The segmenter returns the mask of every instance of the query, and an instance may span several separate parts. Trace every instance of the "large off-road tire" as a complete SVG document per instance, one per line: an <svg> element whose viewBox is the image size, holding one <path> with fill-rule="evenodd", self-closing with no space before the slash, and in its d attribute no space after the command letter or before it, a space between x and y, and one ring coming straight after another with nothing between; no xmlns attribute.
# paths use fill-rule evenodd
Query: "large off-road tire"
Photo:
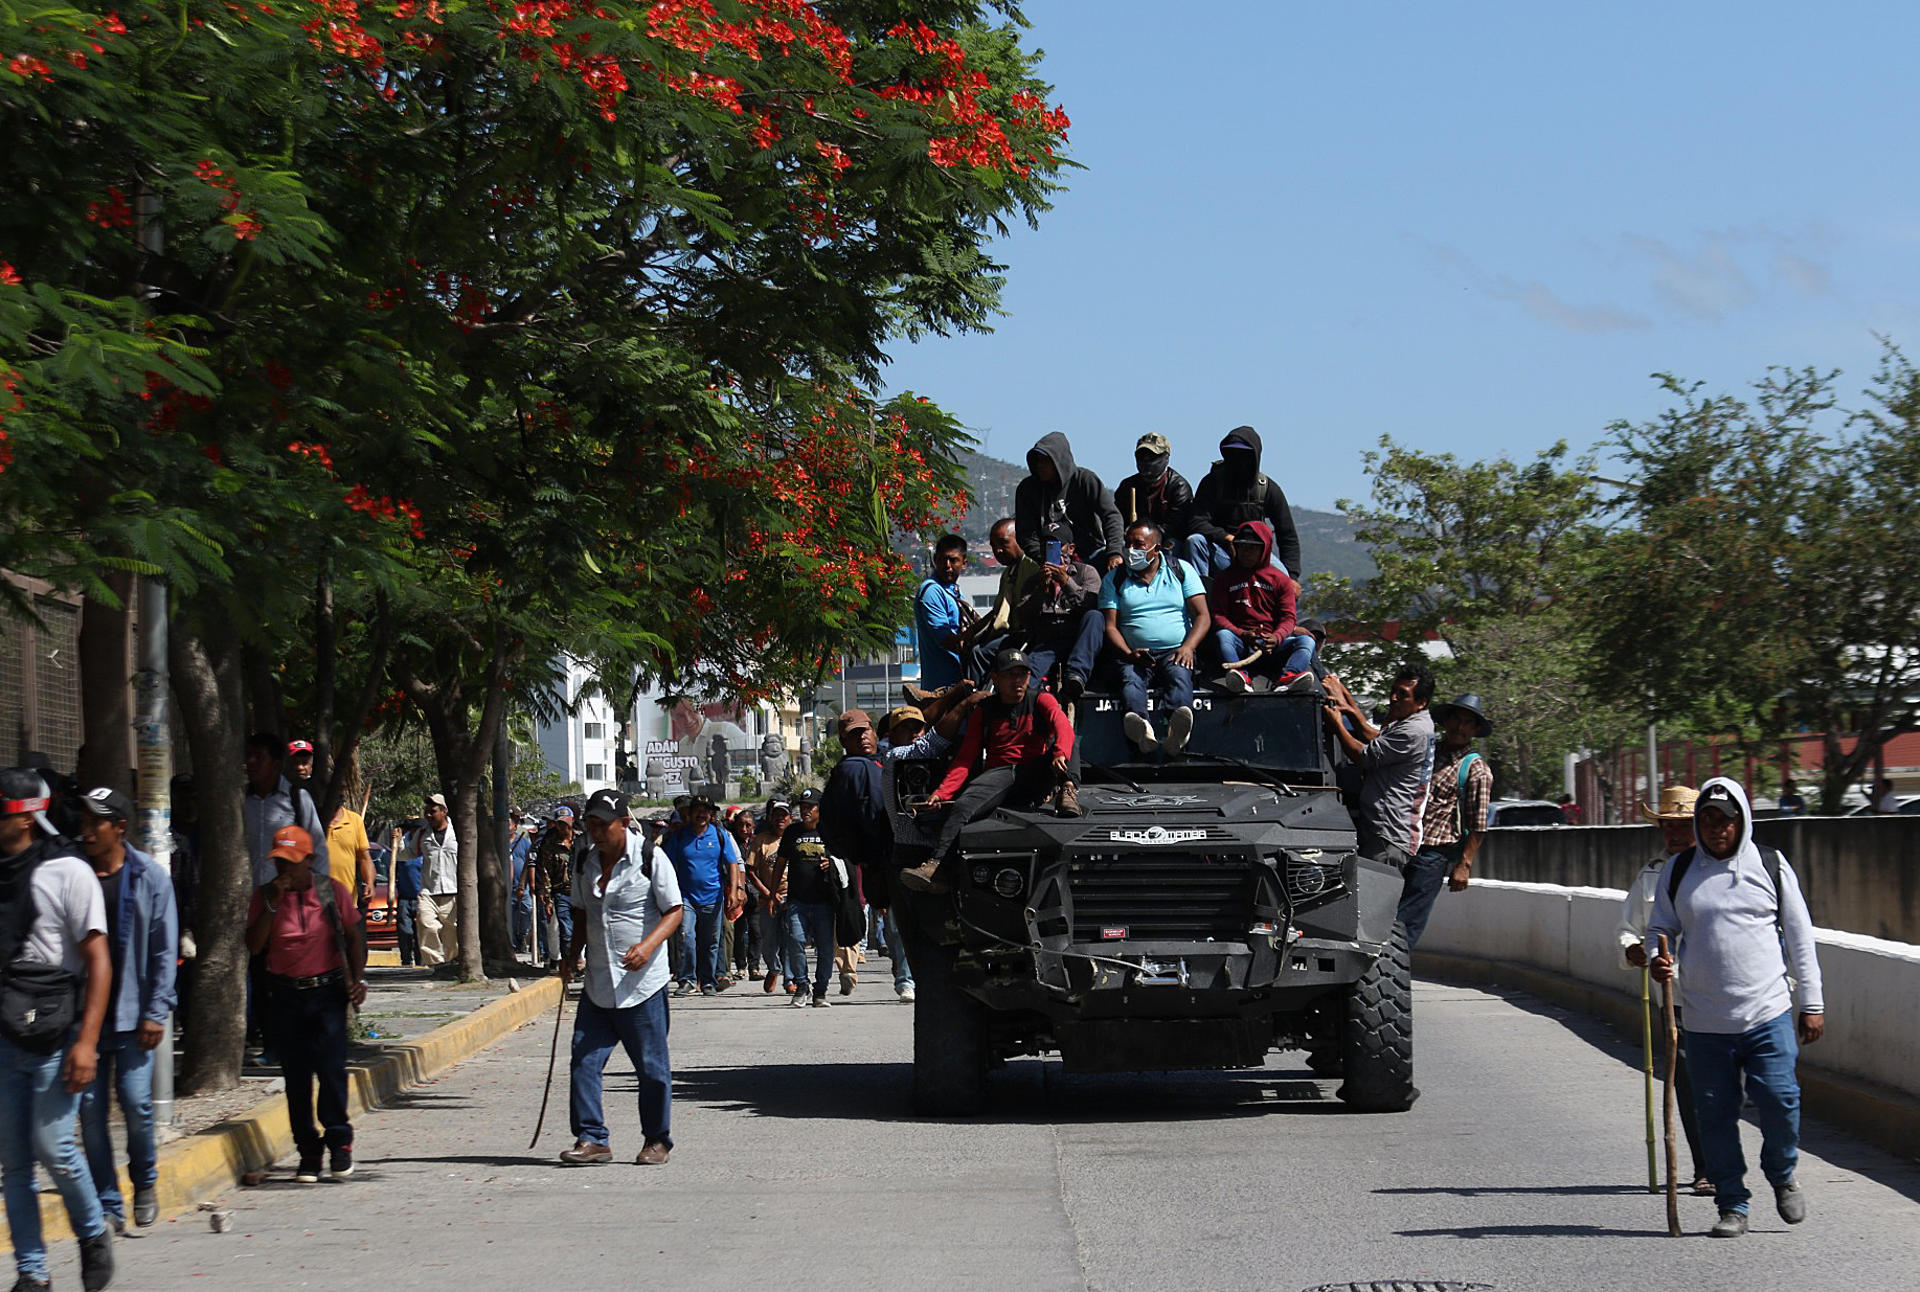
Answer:
<svg viewBox="0 0 1920 1292"><path fill-rule="evenodd" d="M1413 1026L1410 957L1404 926L1396 922L1388 947L1348 990L1341 1030L1341 1048L1345 1080L1336 1095L1352 1109L1365 1112L1397 1112L1409 1109L1419 1093L1413 1084Z"/></svg>
<svg viewBox="0 0 1920 1292"><path fill-rule="evenodd" d="M912 1106L918 1115L932 1117L964 1117L978 1114L985 1104L989 1053L985 1008L956 986L953 970L955 950L922 937L908 944L915 980Z"/></svg>

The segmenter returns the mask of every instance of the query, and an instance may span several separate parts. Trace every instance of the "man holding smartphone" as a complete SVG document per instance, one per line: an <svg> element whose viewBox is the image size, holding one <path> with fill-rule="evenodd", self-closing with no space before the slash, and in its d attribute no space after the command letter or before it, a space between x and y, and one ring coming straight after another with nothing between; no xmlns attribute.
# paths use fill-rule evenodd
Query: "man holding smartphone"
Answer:
<svg viewBox="0 0 1920 1292"><path fill-rule="evenodd" d="M1084 692L1105 635L1105 617L1098 604L1101 590L1101 574L1092 566L1078 560L1073 544L1050 541L1046 546L1047 561L1015 611L1015 624L1028 643L1027 652L1035 686L1043 685L1057 661L1064 661L1056 693L1060 704L1071 704Z"/></svg>

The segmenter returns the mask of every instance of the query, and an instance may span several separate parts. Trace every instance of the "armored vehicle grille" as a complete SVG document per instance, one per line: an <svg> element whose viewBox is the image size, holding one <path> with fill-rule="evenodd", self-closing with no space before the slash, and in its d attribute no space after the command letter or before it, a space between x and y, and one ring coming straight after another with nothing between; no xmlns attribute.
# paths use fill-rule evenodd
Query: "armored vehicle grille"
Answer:
<svg viewBox="0 0 1920 1292"><path fill-rule="evenodd" d="M1068 871L1073 937L1076 942L1133 941L1245 941L1252 913L1254 860L1230 854L1153 852L1070 859Z"/></svg>

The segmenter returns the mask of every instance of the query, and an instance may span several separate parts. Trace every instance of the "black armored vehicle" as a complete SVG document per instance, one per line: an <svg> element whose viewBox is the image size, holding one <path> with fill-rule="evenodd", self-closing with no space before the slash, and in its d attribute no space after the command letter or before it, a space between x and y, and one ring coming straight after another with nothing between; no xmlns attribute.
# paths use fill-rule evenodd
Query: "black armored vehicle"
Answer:
<svg viewBox="0 0 1920 1292"><path fill-rule="evenodd" d="M912 896L910 953L916 977L914 1106L923 1115L962 1115L981 1108L989 1070L1010 1057L1054 1051L1070 1073L1259 1068L1271 1049L1307 1049L1316 1070L1344 1077L1337 1096L1357 1111L1404 1111L1414 1101L1409 954L1395 915L1403 881L1396 870L1358 856L1353 822L1336 789L1334 753L1316 693L1195 694L1192 738L1181 755L1141 755L1124 736L1119 698L1089 693L1076 705L1082 817L1058 817L1047 807L999 810L965 828L949 894ZM903 804L923 794L940 769L907 764L895 778Z"/></svg>

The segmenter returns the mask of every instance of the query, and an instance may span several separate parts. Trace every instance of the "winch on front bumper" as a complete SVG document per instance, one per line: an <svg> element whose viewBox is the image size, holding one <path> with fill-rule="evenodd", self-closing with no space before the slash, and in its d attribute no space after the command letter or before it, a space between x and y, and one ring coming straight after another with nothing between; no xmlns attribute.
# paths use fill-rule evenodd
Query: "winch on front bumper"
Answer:
<svg viewBox="0 0 1920 1292"><path fill-rule="evenodd" d="M1033 1011L1054 1023L1056 1036L1078 1024L1151 1020L1264 1021L1273 1014L1306 1009L1315 998L1357 979L1381 948L1355 937L1356 862L1351 853L1301 846L1260 854L1217 827L1172 832L1157 828L1147 847L1068 847L1052 853L978 853L965 858L955 904L960 933L957 984L996 1011ZM1246 1040L1263 1054L1272 1037L1269 1027Z"/></svg>

